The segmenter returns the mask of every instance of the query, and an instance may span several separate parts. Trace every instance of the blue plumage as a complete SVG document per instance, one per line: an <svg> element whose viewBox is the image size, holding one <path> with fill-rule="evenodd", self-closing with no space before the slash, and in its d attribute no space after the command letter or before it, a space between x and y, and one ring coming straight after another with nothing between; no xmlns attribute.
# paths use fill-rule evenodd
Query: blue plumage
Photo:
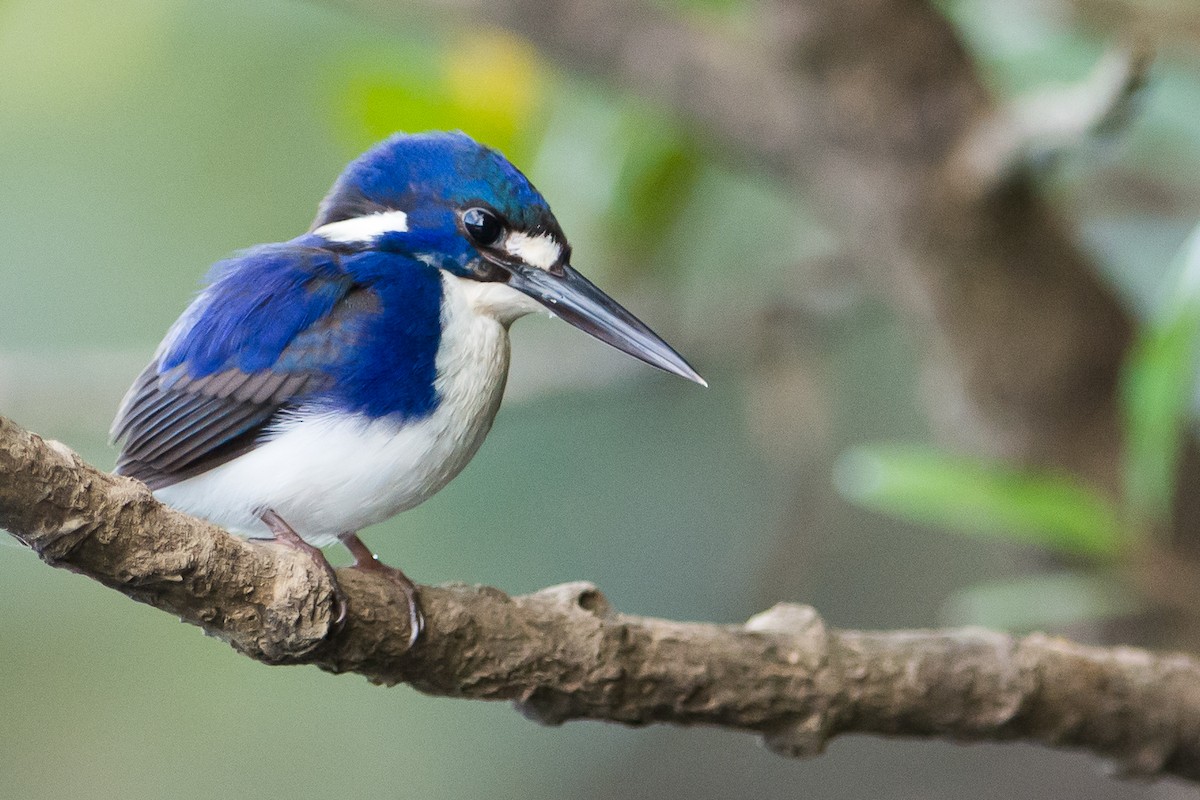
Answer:
<svg viewBox="0 0 1200 800"><path fill-rule="evenodd" d="M490 427L502 395L508 367L508 326L522 315L541 308L654 366L702 383L695 371L653 332L569 266L570 247L543 197L509 161L458 132L391 137L350 164L327 195L309 232L291 241L252 248L213 267L209 284L181 317L128 393L113 425L114 438L124 440L116 471L143 480L166 502L242 532L272 535L299 548L341 540L350 547L360 568L386 569L409 599L414 638L422 625L414 586L401 572L378 566L355 532L423 501L451 480L471 459Z"/></svg>
<svg viewBox="0 0 1200 800"><path fill-rule="evenodd" d="M404 256L361 252L345 259L349 273L371 287L379 300L380 311L366 319L360 336L354 343L353 357L343 358L335 369L335 389L330 392L328 402L341 411L364 414L369 418L392 416L408 421L423 419L436 409L440 398L434 386L437 376L435 363L442 333L441 321L443 286L438 269Z"/></svg>
<svg viewBox="0 0 1200 800"><path fill-rule="evenodd" d="M259 246L214 266L209 276L210 283L189 311L189 323L179 329L160 357L159 372L163 374L181 366L190 378L200 378L231 367L250 373L273 367L288 344L300 333L328 314L354 283L340 267L338 255L324 250L285 243Z"/></svg>
<svg viewBox="0 0 1200 800"><path fill-rule="evenodd" d="M157 368L167 389L182 376L196 381L233 368L249 374L267 371L290 374L319 373L329 377L329 384L290 401L304 400L351 413L363 413L372 418L395 414L404 419L420 419L433 411L437 404L435 359L441 335L442 284L437 269L404 255L366 251L341 254L295 243L259 246L214 267L211 283L193 306L193 316L161 354ZM355 289L368 292L374 301L353 314L342 314L335 331L315 324L325 319Z"/></svg>
<svg viewBox="0 0 1200 800"><path fill-rule="evenodd" d="M439 133L411 136L397 134L380 143L348 165L321 205L314 227L384 209L403 209L414 219L413 230L443 228L442 221L450 218L455 209L474 204L482 204L502 212L514 227L529 231L555 222L547 202L518 169L497 152L482 147L463 133Z"/></svg>

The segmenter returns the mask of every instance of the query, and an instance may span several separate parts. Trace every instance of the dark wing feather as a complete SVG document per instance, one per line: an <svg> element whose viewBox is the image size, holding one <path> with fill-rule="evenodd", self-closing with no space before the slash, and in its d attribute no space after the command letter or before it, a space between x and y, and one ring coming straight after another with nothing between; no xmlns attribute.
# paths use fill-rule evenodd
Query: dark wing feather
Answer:
<svg viewBox="0 0 1200 800"><path fill-rule="evenodd" d="M147 367L139 379L114 432L125 441L115 472L145 481L152 489L158 489L213 468L252 449L263 429L275 414L292 402L321 389L328 383L328 378L320 375L282 376L284 381L263 383L260 379L264 373L246 374L230 370L215 376L234 385L234 391L224 397L207 393L204 386L195 383L163 389L157 361ZM252 400L239 398L238 386L252 392ZM273 385L278 388L273 392L253 392L257 388L268 388ZM303 382L287 381L289 377L300 377Z"/></svg>
<svg viewBox="0 0 1200 800"><path fill-rule="evenodd" d="M235 367L197 377L190 375L187 362L165 371L161 370L162 353L139 376L127 394L113 427L113 438L124 441L115 472L141 480L155 490L202 473L252 450L261 440L264 430L279 412L327 389L332 381L330 368L358 335L363 318L380 310L377 297L367 288L357 287L350 289L326 315L295 336L281 352L272 367L248 373Z"/></svg>

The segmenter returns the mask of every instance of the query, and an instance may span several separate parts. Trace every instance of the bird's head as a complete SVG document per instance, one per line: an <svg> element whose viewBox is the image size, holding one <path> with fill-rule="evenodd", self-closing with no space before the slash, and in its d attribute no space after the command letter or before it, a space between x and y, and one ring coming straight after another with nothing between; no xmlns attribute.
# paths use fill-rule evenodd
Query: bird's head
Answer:
<svg viewBox="0 0 1200 800"><path fill-rule="evenodd" d="M439 133L391 136L348 165L322 203L310 232L342 248L403 253L475 284L491 311L505 322L541 308L603 341L654 366L704 385L704 381L685 360L644 324L570 266L571 248L545 200L520 171L500 154L475 142L463 133Z"/></svg>

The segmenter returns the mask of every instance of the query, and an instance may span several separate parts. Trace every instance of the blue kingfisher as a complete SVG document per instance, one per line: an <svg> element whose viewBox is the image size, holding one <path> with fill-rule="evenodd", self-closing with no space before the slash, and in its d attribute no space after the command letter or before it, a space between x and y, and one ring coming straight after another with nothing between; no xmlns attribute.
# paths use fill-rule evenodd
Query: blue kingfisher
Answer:
<svg viewBox="0 0 1200 800"><path fill-rule="evenodd" d="M508 160L460 132L388 137L349 165L324 199L309 232L286 242L256 246L215 265L204 288L174 324L124 398L111 431L123 444L115 472L144 481L161 501L250 537L269 538L305 551L333 575L320 549L339 540L351 550L357 568L383 571L408 599L413 644L424 626L415 586L401 571L381 564L357 536L359 530L424 502L458 474L478 450L500 405L509 365L509 325L522 315L545 311L646 363L704 385L696 371L654 332L570 266L571 248L544 198ZM345 598L335 580L339 622L346 613Z"/></svg>

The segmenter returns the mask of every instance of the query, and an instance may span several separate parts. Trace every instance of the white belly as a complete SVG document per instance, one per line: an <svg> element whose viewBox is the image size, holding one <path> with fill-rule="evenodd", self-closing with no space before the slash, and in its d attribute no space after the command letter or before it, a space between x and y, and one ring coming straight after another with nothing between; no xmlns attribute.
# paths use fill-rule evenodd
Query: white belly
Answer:
<svg viewBox="0 0 1200 800"><path fill-rule="evenodd" d="M432 415L420 421L407 423L302 408L276 426L269 440L248 453L210 471L157 491L155 496L172 506L250 536L270 536L257 515L271 508L309 542L324 547L346 532L353 532L420 504L447 484L472 458L489 430L501 400L509 364L509 345L506 323L489 313L479 313L472 294L459 279L447 277L443 314L444 332L437 356L439 405Z"/></svg>

